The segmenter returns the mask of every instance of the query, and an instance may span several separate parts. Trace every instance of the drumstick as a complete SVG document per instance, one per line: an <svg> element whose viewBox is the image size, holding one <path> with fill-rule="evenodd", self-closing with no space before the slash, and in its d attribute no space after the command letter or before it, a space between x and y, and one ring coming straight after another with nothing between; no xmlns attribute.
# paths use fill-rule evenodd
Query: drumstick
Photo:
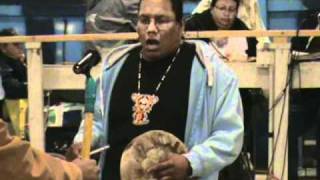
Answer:
<svg viewBox="0 0 320 180"><path fill-rule="evenodd" d="M90 156L101 152L110 148L110 147L111 146L108 145L104 146L100 148L94 150L90 152Z"/></svg>

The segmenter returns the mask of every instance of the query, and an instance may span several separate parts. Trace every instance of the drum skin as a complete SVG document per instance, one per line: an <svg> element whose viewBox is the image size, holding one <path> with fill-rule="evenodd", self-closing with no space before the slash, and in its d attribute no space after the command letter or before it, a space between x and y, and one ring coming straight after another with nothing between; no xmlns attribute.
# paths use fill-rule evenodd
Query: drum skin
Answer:
<svg viewBox="0 0 320 180"><path fill-rule="evenodd" d="M147 173L147 170L156 164L167 159L172 153L183 154L187 152L187 147L183 144L184 143L172 134L165 131L159 130L152 130L140 135L135 138L128 144L123 153L121 159L120 166L121 180L150 180L154 179L151 175Z"/></svg>

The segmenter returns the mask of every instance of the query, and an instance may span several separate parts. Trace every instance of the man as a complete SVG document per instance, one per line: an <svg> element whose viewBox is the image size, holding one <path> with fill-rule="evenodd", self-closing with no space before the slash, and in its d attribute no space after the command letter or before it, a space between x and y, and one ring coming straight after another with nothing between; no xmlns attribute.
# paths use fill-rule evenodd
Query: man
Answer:
<svg viewBox="0 0 320 180"><path fill-rule="evenodd" d="M210 5L210 9L207 10L199 14L194 14L191 18L187 20L186 25L186 31L220 30L247 30L249 29L242 20L236 17L237 15L240 4L240 0L212 0ZM237 41L242 44L237 46L237 48L233 48L230 53L235 53L238 49L242 47L247 46L245 51L248 57L256 57L256 46L257 42L256 38L246 38L246 42L242 43L239 39ZM216 40L214 44L217 44L219 48L219 44L226 44L227 39L225 38L222 40ZM223 56L227 56L224 54L223 52ZM232 56L232 54L229 55Z"/></svg>
<svg viewBox="0 0 320 180"><path fill-rule="evenodd" d="M1 179L24 180L66 180L93 180L98 179L99 169L96 164L95 160L87 160L77 159L72 162L68 162L53 157L45 153L38 150L32 148L28 142L22 141L16 137L12 137L9 135L7 125L0 118L0 167L0 171Z"/></svg>
<svg viewBox="0 0 320 180"><path fill-rule="evenodd" d="M0 46L0 66L2 75L3 85L6 94L6 98L10 99L14 99L27 98L27 75L26 60L22 44L18 43L2 43ZM14 36L19 34L13 29L10 28L0 31L0 36Z"/></svg>
<svg viewBox="0 0 320 180"><path fill-rule="evenodd" d="M184 25L182 18L182 0L141 0L139 7L137 30L141 44L122 46L110 52L106 59L97 93L95 108L94 145L101 145L110 144L110 149L101 156L102 174L102 179L120 179L119 165L122 152L129 142L135 137L149 130L163 130L173 134L184 142L190 151L183 155L174 154L164 161L148 169L147 173L158 179L185 179L191 175L203 179L213 180L217 179L219 171L234 160L238 155L242 146L243 132L242 106L238 88L238 80L234 74L212 51L211 47L200 41L186 42L182 40ZM81 142L84 129L80 129L75 139L76 142Z"/></svg>
<svg viewBox="0 0 320 180"><path fill-rule="evenodd" d="M2 78L2 83L5 93L5 101L1 101L1 110L5 111L4 115L6 115L5 120L12 123L15 134L20 137L24 138L25 134L25 129L21 127L25 127L25 121L17 119L18 115L16 114L24 110L27 103L26 99L27 97L27 75L26 60L23 45L20 43L0 43L0 74ZM15 36L19 34L15 30L11 28L7 28L0 31L0 36ZM2 108L3 105L7 108Z"/></svg>

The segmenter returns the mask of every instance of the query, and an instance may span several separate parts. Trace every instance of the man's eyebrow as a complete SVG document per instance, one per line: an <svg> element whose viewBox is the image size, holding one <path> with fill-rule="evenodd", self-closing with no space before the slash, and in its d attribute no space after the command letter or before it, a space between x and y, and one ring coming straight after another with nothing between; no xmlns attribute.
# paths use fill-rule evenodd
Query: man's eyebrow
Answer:
<svg viewBox="0 0 320 180"><path fill-rule="evenodd" d="M148 17L161 18L170 18L170 16L166 15L161 15L163 14L159 15L155 15L145 14L141 14L137 17L144 17L142 18Z"/></svg>

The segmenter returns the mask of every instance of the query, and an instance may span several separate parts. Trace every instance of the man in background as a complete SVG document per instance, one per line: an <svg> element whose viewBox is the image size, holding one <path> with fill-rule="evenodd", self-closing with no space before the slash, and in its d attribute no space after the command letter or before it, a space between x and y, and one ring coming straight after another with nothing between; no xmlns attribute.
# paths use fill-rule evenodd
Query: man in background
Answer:
<svg viewBox="0 0 320 180"><path fill-rule="evenodd" d="M135 26L137 22L138 4L139 0L87 0L86 26L86 33L106 33L129 32L135 32ZM106 52L115 47L125 43L125 41L96 41L88 43L88 49L95 49L99 50L102 55Z"/></svg>
<svg viewBox="0 0 320 180"><path fill-rule="evenodd" d="M27 98L27 76L26 59L24 49L22 43L0 43L0 66L2 74L3 86L6 93L6 99L18 99ZM4 29L0 31L0 36L15 36L19 34L13 29L9 28L10 29Z"/></svg>
<svg viewBox="0 0 320 180"><path fill-rule="evenodd" d="M4 89L5 95L3 103L3 107L0 108L3 110L4 119L9 122L10 121L16 135L24 139L25 135L26 118L19 118L19 114L24 113L26 116L27 100L27 64L23 44L21 43L0 43L0 71L2 79L2 84ZM0 36L15 36L19 34L15 30L11 28L7 28L0 31Z"/></svg>

